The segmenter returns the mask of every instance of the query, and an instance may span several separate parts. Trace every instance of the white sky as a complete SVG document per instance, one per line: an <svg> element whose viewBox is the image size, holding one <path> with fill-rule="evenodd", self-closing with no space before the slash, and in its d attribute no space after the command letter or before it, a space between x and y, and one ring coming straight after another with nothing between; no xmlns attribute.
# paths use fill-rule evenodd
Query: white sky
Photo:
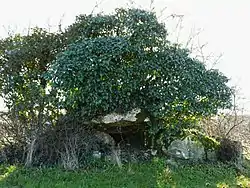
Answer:
<svg viewBox="0 0 250 188"><path fill-rule="evenodd" d="M154 4L158 12L165 7L167 7L165 12L163 18L171 14L177 14L184 15L184 19L182 23L183 28L180 34L180 41L187 41L191 33L200 29L204 30L199 36L200 44L208 43L204 52L207 54L212 53L216 55L223 54L223 56L216 67L232 79L231 84L237 84L241 89L246 101L250 101L250 85L247 84L250 79L250 70L249 59L250 51L248 46L250 42L250 0L155 0ZM74 20L75 16L84 13L90 13L95 5L96 0L72 0L68 1L64 0L0 0L0 37L6 36L9 29L10 28L21 33L26 28L37 25L43 27L54 26L58 24L61 19L64 26L71 24ZM110 11L117 7L125 6L129 4L129 0L104 0L97 10ZM177 34L174 30L176 23L168 19L166 25L174 35L172 35L172 39L176 39ZM134 0L137 6L144 8L149 8L150 4L150 0ZM250 112L250 104L246 103L246 107ZM0 100L0 109L3 108L3 104ZM198 38L194 41L198 42Z"/></svg>

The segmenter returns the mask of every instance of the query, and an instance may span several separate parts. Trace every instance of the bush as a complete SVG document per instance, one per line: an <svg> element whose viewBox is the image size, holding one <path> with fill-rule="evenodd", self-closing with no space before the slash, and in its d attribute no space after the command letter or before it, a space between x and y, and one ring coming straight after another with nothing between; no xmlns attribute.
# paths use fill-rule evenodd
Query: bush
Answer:
<svg viewBox="0 0 250 188"><path fill-rule="evenodd" d="M241 142L237 141L233 141L229 139L225 138L224 138L220 141L220 145L218 149L217 154L218 160L219 160L223 162L232 162L241 163L242 161L242 156L243 150Z"/></svg>
<svg viewBox="0 0 250 188"><path fill-rule="evenodd" d="M31 156L31 166L45 166L62 165L64 168L73 170L83 166L87 166L89 161L92 157L93 151L100 151L104 154L111 153L112 149L114 149L115 143L112 137L105 133L99 132L94 129L87 128L80 120L78 121L76 117L64 116L58 119L55 125L49 124L47 125L46 129L37 136L33 146L32 147L33 152ZM28 151L30 143L28 141L24 142L19 141L15 139L9 143L7 140L1 139L2 147L0 147L0 162L4 162L10 164L17 164L15 163L26 164L26 156L28 155ZM20 140L25 141L25 136L20 138ZM8 122L12 125L16 122Z"/></svg>

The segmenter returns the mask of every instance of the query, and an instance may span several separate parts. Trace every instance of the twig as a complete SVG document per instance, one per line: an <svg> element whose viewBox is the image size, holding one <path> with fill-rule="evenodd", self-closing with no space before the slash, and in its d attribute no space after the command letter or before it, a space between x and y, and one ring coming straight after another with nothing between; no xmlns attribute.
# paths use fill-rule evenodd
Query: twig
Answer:
<svg viewBox="0 0 250 188"><path fill-rule="evenodd" d="M90 14L92 15L97 8L105 1L103 0L98 1L100 2L96 1L96 3L92 10Z"/></svg>

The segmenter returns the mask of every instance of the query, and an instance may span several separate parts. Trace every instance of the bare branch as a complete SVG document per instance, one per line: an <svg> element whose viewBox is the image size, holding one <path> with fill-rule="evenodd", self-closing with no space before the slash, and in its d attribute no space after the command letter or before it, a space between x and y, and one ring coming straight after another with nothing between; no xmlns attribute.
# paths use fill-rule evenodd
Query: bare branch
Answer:
<svg viewBox="0 0 250 188"><path fill-rule="evenodd" d="M214 59L210 69L213 69L219 62L223 55L222 53L220 54L215 58L217 59Z"/></svg>
<svg viewBox="0 0 250 188"><path fill-rule="evenodd" d="M154 6L155 0L150 0L150 11L154 11L155 7Z"/></svg>
<svg viewBox="0 0 250 188"><path fill-rule="evenodd" d="M195 34L194 32L194 28L192 28L187 42L186 43L185 48L189 48L188 47L192 41L191 47L190 47L192 51L193 49L193 43L194 39L200 35L203 30L198 30Z"/></svg>
<svg viewBox="0 0 250 188"><path fill-rule="evenodd" d="M128 0L127 6L130 7L134 5L135 5L135 1L133 0ZM130 3L130 4L129 5L129 3Z"/></svg>
<svg viewBox="0 0 250 188"><path fill-rule="evenodd" d="M92 15L97 8L99 8L99 6L105 1L103 0L99 0L101 1L96 1L96 3L92 10L90 14Z"/></svg>
<svg viewBox="0 0 250 188"><path fill-rule="evenodd" d="M158 16L158 20L159 19L163 16L164 12L167 8L168 7L164 7L164 8L160 10L160 15Z"/></svg>
<svg viewBox="0 0 250 188"><path fill-rule="evenodd" d="M59 21L58 28L59 32L62 32L62 23L65 16L65 14L63 14L60 19Z"/></svg>

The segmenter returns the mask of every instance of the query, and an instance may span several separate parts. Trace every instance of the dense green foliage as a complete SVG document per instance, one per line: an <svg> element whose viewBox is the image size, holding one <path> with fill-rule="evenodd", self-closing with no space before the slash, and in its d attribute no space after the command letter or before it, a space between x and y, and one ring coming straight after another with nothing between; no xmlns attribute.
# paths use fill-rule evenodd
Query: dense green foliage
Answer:
<svg viewBox="0 0 250 188"><path fill-rule="evenodd" d="M190 52L177 44L171 44L167 39L167 31L164 25L158 22L155 14L141 10L133 9L126 10L122 9L118 9L113 15L79 16L74 24L67 29L67 34L78 40L71 44L62 52L58 54L47 75L48 80L51 80L52 86L61 92L61 105L69 111L78 112L87 120L113 112L126 112L135 108L140 108L150 119L149 125L149 130L157 139L168 133L167 137L181 133L181 129L189 126L200 118L211 115L216 114L219 109L230 107L231 90L226 84L228 80L223 74L216 70L207 70L204 64L196 59L190 57Z"/></svg>
<svg viewBox="0 0 250 188"><path fill-rule="evenodd" d="M170 43L167 38L167 30L164 24L159 23L155 13L137 9L117 9L112 15L81 15L77 17L76 21L65 30L55 33L51 33L42 29L33 29L27 36L16 35L0 40L0 90L9 110L17 114L20 120L38 127L45 122L54 120L60 109L66 109L68 114L79 114L81 118L87 120L113 112L126 112L135 108L140 108L150 120L148 131L158 138L180 134L182 129L189 126L201 117L216 114L218 110L229 107L231 103L231 89L226 85L229 79L217 70L209 70L198 60L190 57L190 52L179 45Z"/></svg>
<svg viewBox="0 0 250 188"><path fill-rule="evenodd" d="M57 168L43 169L24 169L26 168L12 166L8 167L0 166L0 187L14 187L37 188L55 187L62 188L73 188L78 187L87 188L95 188L99 187L108 188L115 187L134 188L138 187L143 188L168 188L166 187L189 188L206 187L210 188L240 187L245 188L249 187L250 180L243 176L237 176L234 169L226 165L209 165L183 166L177 169L173 169L166 166L160 161L156 162L152 162L145 164L133 164L130 166L126 166L122 169L109 165L102 169L97 169L77 171L65 171Z"/></svg>
<svg viewBox="0 0 250 188"><path fill-rule="evenodd" d="M26 123L40 124L42 121L46 121L44 116L47 115L49 110L53 112L53 107L49 106L49 97L46 93L47 83L43 76L54 59L59 50L63 47L63 44L61 35L56 33L51 33L43 29L37 28L33 28L28 35L24 36L19 35L19 34L0 40L0 84L1 94L9 110L18 116L19 120L22 120Z"/></svg>
<svg viewBox="0 0 250 188"><path fill-rule="evenodd" d="M197 60L189 57L189 52L177 45L173 45L168 42L166 36L167 31L162 24L158 23L155 14L136 9L128 10L121 10L117 11L114 15L83 16L78 18L75 24L70 27L68 33L77 30L78 35L82 33L77 42L70 45L61 53L59 53L49 72L48 77L52 80L53 86L62 91L64 106L68 109L72 109L81 110L86 117L94 117L98 115L102 115L119 110L125 112L134 108L138 107L148 112L153 116L159 118L169 117L175 115L185 117L215 114L219 108L229 107L231 91L226 85L228 79L219 72L215 70L206 70L205 66Z"/></svg>

